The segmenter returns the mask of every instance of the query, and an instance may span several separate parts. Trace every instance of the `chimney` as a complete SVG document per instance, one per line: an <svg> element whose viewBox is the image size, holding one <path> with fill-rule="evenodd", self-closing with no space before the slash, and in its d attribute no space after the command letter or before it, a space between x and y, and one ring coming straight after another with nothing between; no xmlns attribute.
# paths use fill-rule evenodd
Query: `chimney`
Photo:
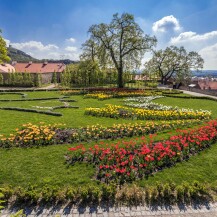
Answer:
<svg viewBox="0 0 217 217"><path fill-rule="evenodd" d="M12 66L15 66L17 63L17 61L12 61Z"/></svg>

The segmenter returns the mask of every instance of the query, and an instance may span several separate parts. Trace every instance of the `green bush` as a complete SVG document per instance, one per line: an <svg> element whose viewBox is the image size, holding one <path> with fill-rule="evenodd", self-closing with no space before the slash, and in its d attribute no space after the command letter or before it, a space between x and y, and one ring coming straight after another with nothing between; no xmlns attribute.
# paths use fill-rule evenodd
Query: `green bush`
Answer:
<svg viewBox="0 0 217 217"><path fill-rule="evenodd" d="M181 203L189 204L195 201L201 201L203 200L207 202L212 201L213 197L212 196L216 189L213 190L205 184L200 184L196 181L193 183L183 183L176 186L172 183L164 183L166 184L159 183L153 186L140 187L134 184L132 185L125 185L121 187L116 186L111 183L108 185L104 184L99 186L94 186L96 185L77 187L69 186L64 188L56 186L52 186L46 185L42 188L35 186L30 185L25 188L17 187L16 188L8 187L4 190L5 194L10 195L10 197L5 197L6 202L18 203L37 203L39 202L48 203L69 202L73 204L85 203L86 204L106 202L111 204L124 205L159 205Z"/></svg>

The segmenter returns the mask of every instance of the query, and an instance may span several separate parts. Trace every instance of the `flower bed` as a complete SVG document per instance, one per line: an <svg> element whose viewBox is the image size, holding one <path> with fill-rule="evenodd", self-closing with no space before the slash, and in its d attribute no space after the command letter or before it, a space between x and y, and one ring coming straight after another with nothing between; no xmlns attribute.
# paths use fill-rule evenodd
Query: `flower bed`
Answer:
<svg viewBox="0 0 217 217"><path fill-rule="evenodd" d="M204 149L207 148L217 140L217 120L213 120L200 128L188 131L185 131L178 135L169 137L170 139L154 143L146 144L145 140L139 144L135 141L124 141L104 147L101 145L96 145L87 149L82 144L68 149L72 154L67 156L68 162L72 164L76 162L85 162L93 164L96 166L96 178L103 181L108 182L112 180L118 181L122 184L128 181L132 181L137 179L141 179L148 175L158 171L165 167L174 165L176 162L184 160Z"/></svg>
<svg viewBox="0 0 217 217"><path fill-rule="evenodd" d="M0 135L0 147L3 147L8 148L13 146L20 147L21 147L41 146L54 144L54 140L55 130L57 128L57 124L51 125L40 125L38 126L30 123L28 124L24 124L22 130L16 129L17 132L14 134L10 134L10 136L9 137L5 137L2 135Z"/></svg>
<svg viewBox="0 0 217 217"><path fill-rule="evenodd" d="M22 129L16 129L17 132L7 137L0 135L0 147L6 148L15 147L26 147L43 146L57 144L63 144L94 140L96 141L102 139L113 139L127 137L140 136L165 130L191 126L195 124L199 124L203 122L199 119L195 120L184 120L164 121L156 123L152 122L140 123L116 124L110 127L104 127L99 125L95 125L84 127L72 129L66 129L57 127L60 126L64 126L60 124L48 125L39 124L41 125L25 124Z"/></svg>
<svg viewBox="0 0 217 217"><path fill-rule="evenodd" d="M68 143L72 143L76 142L96 140L105 139L113 139L127 137L140 136L161 131L170 129L174 129L182 127L186 127L191 126L195 124L200 124L202 120L196 119L198 120L180 120L168 121L164 121L157 123L151 122L141 123L115 124L111 127L105 127L98 125L89 126L81 128L75 129L57 129L54 138L57 144Z"/></svg>
<svg viewBox="0 0 217 217"><path fill-rule="evenodd" d="M153 110L168 111L172 111L174 110L184 112L191 112L195 110L183 108L176 107L178 106L172 107L174 106L168 106L157 103L152 102L153 100L164 97L165 96L149 96L147 97L134 97L128 98L123 101L127 102L131 102L129 103L125 103L126 106L138 108L148 109ZM203 111L206 112L210 112L208 111ZM135 103L136 102L138 103Z"/></svg>
<svg viewBox="0 0 217 217"><path fill-rule="evenodd" d="M76 95L80 95L84 93L80 90L63 90L65 91L61 91L60 94L66 96Z"/></svg>
<svg viewBox="0 0 217 217"><path fill-rule="evenodd" d="M85 110L85 114L100 117L104 117L117 118L115 119L122 118L128 119L147 120L165 120L192 119L206 119L210 118L211 114L211 112L202 110L187 110L183 109L177 110L166 110L164 111L143 109L137 108L130 108L122 106L112 105L107 105L107 107L101 108L86 108Z"/></svg>
<svg viewBox="0 0 217 217"><path fill-rule="evenodd" d="M88 94L84 95L84 98L94 98L99 100L103 100L112 98L113 96L108 94L102 93L91 93L93 94Z"/></svg>

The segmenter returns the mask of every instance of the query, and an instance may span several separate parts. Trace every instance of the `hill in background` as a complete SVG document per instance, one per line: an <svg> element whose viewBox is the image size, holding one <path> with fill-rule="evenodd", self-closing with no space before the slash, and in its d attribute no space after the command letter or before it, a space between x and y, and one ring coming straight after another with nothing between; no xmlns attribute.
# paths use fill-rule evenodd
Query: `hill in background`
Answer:
<svg viewBox="0 0 217 217"><path fill-rule="evenodd" d="M58 60L48 59L42 59L40 60L33 57L29 55L22 51L12 47L13 46L10 46L6 49L8 49L8 55L11 59L11 61L24 62L31 62L29 61L35 62L39 62L39 63L47 61L47 62L54 63L60 62L66 64L66 65L69 64L77 63L79 61L75 61L68 59L62 59Z"/></svg>

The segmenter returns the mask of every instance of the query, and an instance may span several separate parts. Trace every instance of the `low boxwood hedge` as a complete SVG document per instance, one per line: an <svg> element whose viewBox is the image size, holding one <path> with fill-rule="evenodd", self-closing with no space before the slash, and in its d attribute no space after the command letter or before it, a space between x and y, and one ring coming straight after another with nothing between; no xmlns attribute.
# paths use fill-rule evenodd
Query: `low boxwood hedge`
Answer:
<svg viewBox="0 0 217 217"><path fill-rule="evenodd" d="M22 108L14 107L0 107L1 110L11 110L15 111L30 112L42 114L56 116L62 116L62 114L60 113L49 111L45 111L33 109Z"/></svg>

